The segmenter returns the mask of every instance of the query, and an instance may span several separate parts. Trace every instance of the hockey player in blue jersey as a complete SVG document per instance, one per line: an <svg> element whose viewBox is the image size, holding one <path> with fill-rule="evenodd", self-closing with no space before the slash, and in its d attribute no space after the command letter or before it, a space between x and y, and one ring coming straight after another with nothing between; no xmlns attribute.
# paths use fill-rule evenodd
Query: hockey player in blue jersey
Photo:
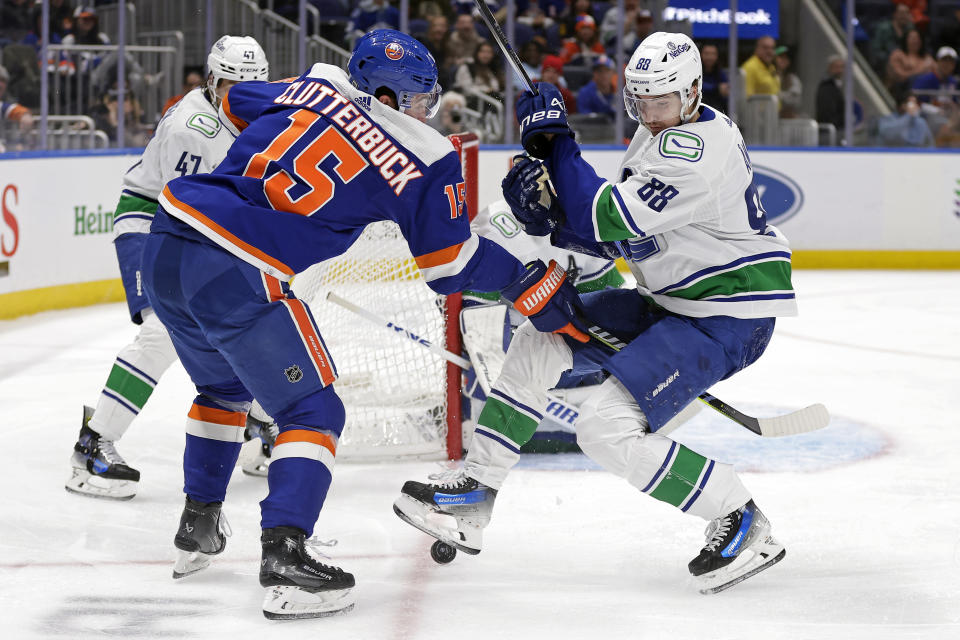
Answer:
<svg viewBox="0 0 960 640"><path fill-rule="evenodd" d="M636 279L638 288L601 291L582 296L587 318L628 345L614 353L595 341L587 345L532 331L527 323L514 334L501 373L481 413L464 467L438 483L406 482L393 508L404 520L467 553L479 553L496 495L546 408L547 392L566 370L576 373L606 372L610 375L581 406L576 426L578 444L587 455L644 493L708 521L706 545L687 567L705 593L723 590L778 562L786 553L732 467L704 457L666 436L663 427L702 392L754 362L767 347L776 317L796 314L788 242L765 218L747 151L736 125L723 114L700 103L702 68L697 48L686 35L659 32L647 37L633 54L625 72L624 101L630 116L641 123L624 157L616 184L603 180L581 156L566 121L562 98L554 86L539 84L540 94L523 93L516 108L524 147L544 160L521 159L503 180L504 194L528 232L551 237L554 244L604 255L622 254ZM456 528L437 527L435 513L452 514ZM554 200L542 187L545 170L550 175L557 194Z"/></svg>
<svg viewBox="0 0 960 640"><path fill-rule="evenodd" d="M262 610L268 618L319 617L352 608L354 576L314 558L305 547L328 491L345 410L335 391L336 366L306 304L291 295L288 283L294 274L345 251L371 221L396 221L427 284L439 294L462 290L503 291L541 330L563 332L577 340L588 340L575 316L576 294L559 265L536 261L525 266L493 242L472 234L464 206L464 184L458 156L451 143L423 122L436 113L441 91L436 64L426 48L407 34L380 29L360 38L349 62L349 75L339 68L317 63L297 79L276 83L248 82L230 89L221 103L221 121L239 137L214 173L174 179L164 188L143 256L143 282L151 304L168 329L179 356L198 391L188 415L184 467L186 502L175 540L179 556L173 572L176 578L204 568L224 548L226 526L221 507L242 440L244 419L253 395L280 426L268 472L269 493L261 503L262 555L259 583L267 589Z"/></svg>

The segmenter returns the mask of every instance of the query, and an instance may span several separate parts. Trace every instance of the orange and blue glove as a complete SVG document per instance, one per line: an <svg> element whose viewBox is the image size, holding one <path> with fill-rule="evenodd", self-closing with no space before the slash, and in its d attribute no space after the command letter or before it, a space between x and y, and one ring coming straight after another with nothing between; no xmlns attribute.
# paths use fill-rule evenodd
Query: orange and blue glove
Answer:
<svg viewBox="0 0 960 640"><path fill-rule="evenodd" d="M501 291L502 296L511 302L515 308L528 318L539 331L565 334L580 342L586 343L590 340L586 327L577 315L582 309L576 288L567 280L567 273L553 260L546 266L541 259L525 264L525 273L519 278Z"/></svg>

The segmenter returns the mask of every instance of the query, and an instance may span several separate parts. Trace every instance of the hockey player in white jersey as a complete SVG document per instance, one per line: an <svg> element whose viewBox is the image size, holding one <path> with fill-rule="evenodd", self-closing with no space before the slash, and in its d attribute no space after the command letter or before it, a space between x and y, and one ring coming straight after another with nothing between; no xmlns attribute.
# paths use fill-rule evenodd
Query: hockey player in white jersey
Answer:
<svg viewBox="0 0 960 640"><path fill-rule="evenodd" d="M134 498L140 477L139 471L128 466L114 447L150 397L159 379L177 357L168 333L150 308L141 284L140 257L143 240L149 231L161 190L168 181L180 176L211 172L225 156L235 137L218 119L218 106L227 89L238 82L268 79L268 62L260 45L251 37L222 36L212 47L207 60L208 75L206 84L189 92L164 115L140 159L124 176L122 193L114 216L114 242L131 319L140 329L135 339L118 353L95 409L85 406L80 433L71 460L72 474L64 487L71 492L95 497L124 500Z"/></svg>
<svg viewBox="0 0 960 640"><path fill-rule="evenodd" d="M543 205L539 177L544 168L536 160L517 164L504 181L505 195L527 229L550 234L555 244L603 254L612 247L625 257L637 282L637 290L608 290L582 296L588 320L628 344L615 354L593 341L585 345L520 328L511 343L504 366L481 415L463 469L438 484L407 482L393 508L402 519L466 553L479 553L496 496L546 405L546 393L564 372L606 371L611 375L583 405L576 427L578 443L586 454L642 492L707 521L706 543L688 567L704 594L726 589L783 559L785 550L731 466L707 458L659 433L665 424L703 391L754 362L766 349L777 317L796 314L788 242L778 230L767 224L745 145L736 125L721 113L700 103L702 68L697 48L686 35L657 32L642 41L625 70L624 99L629 116L641 123L621 164L618 183L603 181L583 159L567 125L562 98L552 85L538 84L539 94L523 93L516 107L524 148L542 158L557 190L556 201Z"/></svg>

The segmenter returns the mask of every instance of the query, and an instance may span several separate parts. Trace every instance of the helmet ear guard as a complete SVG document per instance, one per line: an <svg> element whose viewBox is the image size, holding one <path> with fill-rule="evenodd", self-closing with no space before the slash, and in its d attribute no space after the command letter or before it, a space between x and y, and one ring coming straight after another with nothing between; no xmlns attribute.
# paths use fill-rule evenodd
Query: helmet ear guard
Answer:
<svg viewBox="0 0 960 640"><path fill-rule="evenodd" d="M698 48L688 36L678 33L657 32L644 39L633 54L625 70L625 80L623 92L625 107L629 116L636 121L643 123L637 101L641 96L655 96L678 92L681 100L680 119L682 123L688 122L700 106L702 89L702 65Z"/></svg>

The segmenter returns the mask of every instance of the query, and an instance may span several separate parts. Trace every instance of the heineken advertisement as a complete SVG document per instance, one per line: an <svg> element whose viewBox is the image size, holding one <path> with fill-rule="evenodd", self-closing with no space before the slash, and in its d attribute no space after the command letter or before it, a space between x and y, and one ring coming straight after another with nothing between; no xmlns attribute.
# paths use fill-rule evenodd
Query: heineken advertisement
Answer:
<svg viewBox="0 0 960 640"><path fill-rule="evenodd" d="M0 159L0 264L0 296L9 293L116 279L119 275L113 244L113 215L120 194L122 175L139 158L129 155L85 156Z"/></svg>

